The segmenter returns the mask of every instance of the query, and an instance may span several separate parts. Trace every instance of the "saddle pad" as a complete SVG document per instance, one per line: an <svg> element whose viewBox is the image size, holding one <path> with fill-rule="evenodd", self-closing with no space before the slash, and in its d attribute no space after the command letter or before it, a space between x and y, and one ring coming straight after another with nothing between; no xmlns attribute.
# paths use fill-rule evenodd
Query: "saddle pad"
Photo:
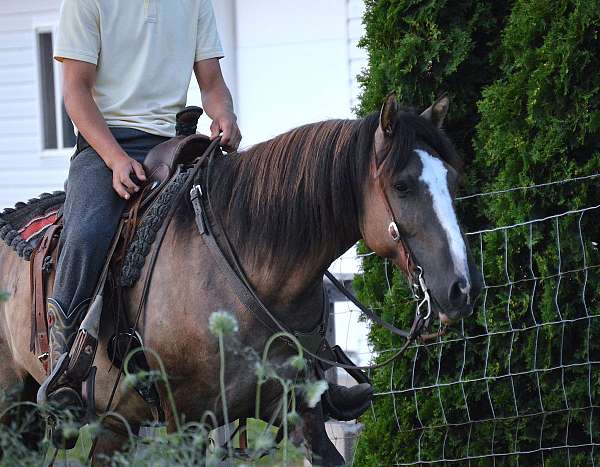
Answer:
<svg viewBox="0 0 600 467"><path fill-rule="evenodd" d="M32 253L47 228L54 223L65 200L65 192L55 192L51 194L44 193L26 203L22 202L16 204L14 208L7 208L0 215L0 238L17 252L19 256L29 262ZM160 229L171 204L185 182L188 171L181 171L162 189L156 198L145 211L136 230L134 237L124 257L120 280L120 285L124 287L132 287L139 278L147 256Z"/></svg>
<svg viewBox="0 0 600 467"><path fill-rule="evenodd" d="M14 208L6 208L0 215L0 239L16 251L19 257L29 262L32 253L46 229L56 221L65 199L65 194L62 190L51 193L43 193L37 198L31 199L27 202L18 202Z"/></svg>

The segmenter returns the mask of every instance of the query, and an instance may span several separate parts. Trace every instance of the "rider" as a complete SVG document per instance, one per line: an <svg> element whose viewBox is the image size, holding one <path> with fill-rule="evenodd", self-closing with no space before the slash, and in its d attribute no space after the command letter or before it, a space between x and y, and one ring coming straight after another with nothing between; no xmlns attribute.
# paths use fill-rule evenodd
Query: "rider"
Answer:
<svg viewBox="0 0 600 467"><path fill-rule="evenodd" d="M151 148L175 135L175 116L185 105L192 69L201 91L203 107L212 119L211 138L221 135L222 145L228 150L236 150L241 139L230 93L222 77L219 61L223 53L210 0L193 0L183 3L152 0L63 0L54 55L63 65L63 91L65 107L77 130L77 149L71 160L67 184L60 258L57 266L53 297L48 299L48 315L50 339L50 375L38 391L38 402L53 401L61 406L83 407L80 394L81 382L70 378L69 354L78 327L86 315L98 279L127 200L140 189L140 183L146 180L142 163ZM341 388L331 386L330 396L346 394Z"/></svg>
<svg viewBox="0 0 600 467"><path fill-rule="evenodd" d="M81 381L73 381L69 376L67 355L72 345L78 327L86 315L100 273L127 201L146 179L142 163L151 148L175 135L176 113L184 108L190 79L193 71L201 91L203 107L212 119L211 138L221 135L224 147L235 151L241 139L230 93L223 79L218 59L224 56L217 30L211 1L165 2L153 0L102 1L98 0L62 0L54 58L63 63L63 91L65 107L77 130L77 149L71 160L67 184L60 258L58 262L53 297L48 300L48 315L50 339L49 363L51 373L38 392L38 402L51 400L63 406L81 407L80 391Z"/></svg>

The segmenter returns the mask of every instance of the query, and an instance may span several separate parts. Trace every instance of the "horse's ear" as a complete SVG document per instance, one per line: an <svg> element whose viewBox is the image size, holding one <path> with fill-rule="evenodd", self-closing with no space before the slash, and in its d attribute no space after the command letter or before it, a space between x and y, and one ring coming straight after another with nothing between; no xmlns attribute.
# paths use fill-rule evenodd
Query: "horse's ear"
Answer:
<svg viewBox="0 0 600 467"><path fill-rule="evenodd" d="M441 128L448 112L449 106L449 98L446 96L442 96L434 102L431 106L421 113L421 117L425 118L438 128Z"/></svg>
<svg viewBox="0 0 600 467"><path fill-rule="evenodd" d="M379 124L375 134L375 160L376 168L374 176L378 176L390 146L389 141L393 134L396 126L398 115L398 106L395 93L391 92L387 97L381 109L379 119Z"/></svg>
<svg viewBox="0 0 600 467"><path fill-rule="evenodd" d="M379 123L379 127L382 131L385 136L390 137L392 136L395 128L397 119L398 111L398 107L396 95L393 91L392 93L388 94L380 112Z"/></svg>

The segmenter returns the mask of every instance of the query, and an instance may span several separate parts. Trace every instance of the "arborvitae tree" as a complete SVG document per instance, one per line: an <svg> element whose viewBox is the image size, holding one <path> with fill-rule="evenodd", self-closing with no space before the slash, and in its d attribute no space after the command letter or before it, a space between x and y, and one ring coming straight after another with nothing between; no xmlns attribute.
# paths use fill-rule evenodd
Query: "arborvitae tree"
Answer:
<svg viewBox="0 0 600 467"><path fill-rule="evenodd" d="M414 351L373 376L377 391L402 390L416 386L432 386L432 390L409 391L375 397L374 409L363 416L365 427L358 444L355 465L383 465L420 460L460 459L493 453L530 452L496 459L514 465L587 465L592 448L545 450L553 446L589 444L600 427L600 415L587 408L599 403L600 316L600 275L597 243L600 237L600 209L469 237L478 262L483 251L483 267L488 288L475 315L447 337L449 342L418 351L413 379ZM541 183L600 172L600 2L596 0L517 0L510 2L472 2L367 0L366 36L361 43L369 50L369 67L362 77L363 92L360 113L376 110L387 93L395 89L403 103L423 108L444 91L453 99L446 130L467 162L464 192L480 192ZM600 204L599 178L464 200L457 203L465 230L511 225ZM400 273L371 255L364 260L364 273L354 281L361 299L378 309L385 319L408 327L415 309ZM401 341L374 325L370 338L376 350L383 351L401 346ZM488 465L490 457L482 457L471 464ZM480 338L460 340L460 332Z"/></svg>

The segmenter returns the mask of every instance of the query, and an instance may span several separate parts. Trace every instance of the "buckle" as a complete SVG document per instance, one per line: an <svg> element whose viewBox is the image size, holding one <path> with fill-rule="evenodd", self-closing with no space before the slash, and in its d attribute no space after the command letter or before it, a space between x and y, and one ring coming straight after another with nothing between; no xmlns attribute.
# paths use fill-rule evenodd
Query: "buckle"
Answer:
<svg viewBox="0 0 600 467"><path fill-rule="evenodd" d="M193 200L203 196L203 193L200 185L198 184L196 185L194 185L190 190L190 198Z"/></svg>

